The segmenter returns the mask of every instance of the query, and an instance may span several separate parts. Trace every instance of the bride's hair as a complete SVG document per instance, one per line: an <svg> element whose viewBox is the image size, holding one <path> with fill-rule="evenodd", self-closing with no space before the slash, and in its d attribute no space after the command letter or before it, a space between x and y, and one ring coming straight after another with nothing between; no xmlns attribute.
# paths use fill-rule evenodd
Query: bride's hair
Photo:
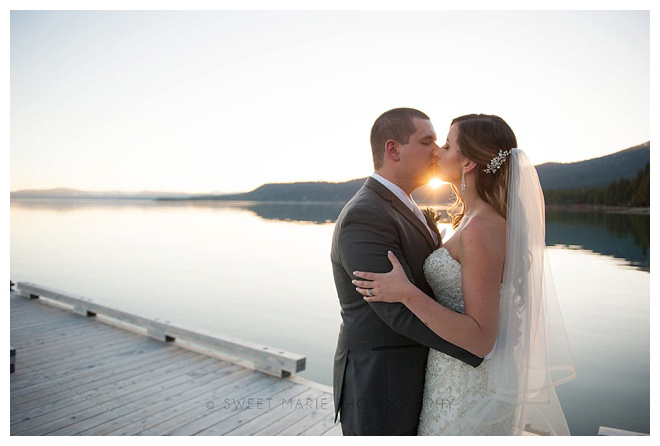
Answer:
<svg viewBox="0 0 660 446"><path fill-rule="evenodd" d="M507 202L509 171L509 155L506 160L494 173L483 172L494 157L498 155L500 150L507 150L518 147L516 137L510 126L501 118L493 115L471 114L456 118L450 123L458 125L458 136L457 141L461 154L476 163L476 185L478 196L492 206L505 218L507 217ZM452 185L456 199L449 210L452 220L453 229L458 226L464 214L465 204L456 187Z"/></svg>

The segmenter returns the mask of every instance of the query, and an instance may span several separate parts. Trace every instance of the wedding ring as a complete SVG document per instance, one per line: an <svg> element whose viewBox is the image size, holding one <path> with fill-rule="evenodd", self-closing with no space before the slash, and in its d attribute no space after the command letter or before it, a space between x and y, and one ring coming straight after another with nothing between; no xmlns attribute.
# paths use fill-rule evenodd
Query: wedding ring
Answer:
<svg viewBox="0 0 660 446"><path fill-rule="evenodd" d="M371 289L367 289L368 298L369 297L373 297L372 291Z"/></svg>

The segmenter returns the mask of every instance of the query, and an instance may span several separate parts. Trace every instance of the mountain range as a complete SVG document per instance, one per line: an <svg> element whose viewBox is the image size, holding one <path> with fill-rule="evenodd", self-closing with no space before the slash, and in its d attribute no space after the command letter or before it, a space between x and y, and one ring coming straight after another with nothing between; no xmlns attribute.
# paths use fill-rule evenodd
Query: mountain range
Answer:
<svg viewBox="0 0 660 446"><path fill-rule="evenodd" d="M116 192L92 192L61 188L46 190L23 190L9 193L11 198L67 198L100 199L139 199L248 201L263 202L315 202L344 203L349 200L362 185L367 178L362 178L338 183L322 182L274 183L263 185L249 192L230 194L194 194L146 191L136 193ZM542 186L544 190L553 190L604 187L614 180L622 178L631 179L650 161L650 141L606 156L573 163L547 163L535 166ZM426 186L416 190L413 196L419 204L435 204L451 202L451 187L446 184L436 189Z"/></svg>
<svg viewBox="0 0 660 446"><path fill-rule="evenodd" d="M622 178L631 179L650 161L650 141L609 155L580 162L561 164L563 163L547 163L535 166L537 170L541 184L544 190L572 189L605 187L612 181Z"/></svg>

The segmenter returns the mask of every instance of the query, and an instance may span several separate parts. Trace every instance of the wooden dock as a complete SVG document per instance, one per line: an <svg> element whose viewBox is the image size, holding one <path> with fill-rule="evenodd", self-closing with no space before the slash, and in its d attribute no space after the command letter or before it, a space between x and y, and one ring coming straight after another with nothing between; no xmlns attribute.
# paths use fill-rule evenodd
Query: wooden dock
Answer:
<svg viewBox="0 0 660 446"><path fill-rule="evenodd" d="M11 342L14 353L15 372L11 373L10 434L18 435L341 435L340 425L334 422L334 408L331 388L291 374L304 366L304 357L272 348L206 334L199 335L187 329L173 326L166 321L147 324L145 333L140 333L139 327L115 326L111 319L104 319L102 310L113 311L83 298L75 298L29 284L19 284L21 294L10 290ZM82 301L85 305L71 304L67 299ZM229 352L224 358L218 351Z"/></svg>

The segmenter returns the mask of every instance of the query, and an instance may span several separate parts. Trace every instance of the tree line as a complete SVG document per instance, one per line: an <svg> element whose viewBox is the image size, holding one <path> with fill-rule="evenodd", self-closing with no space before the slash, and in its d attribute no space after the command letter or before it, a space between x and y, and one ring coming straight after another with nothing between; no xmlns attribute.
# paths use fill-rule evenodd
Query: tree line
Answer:
<svg viewBox="0 0 660 446"><path fill-rule="evenodd" d="M615 206L638 207L650 207L650 162L647 162L646 166L638 171L637 175L633 179L620 178L609 183L608 186L600 188L587 188L544 191L546 205L592 205Z"/></svg>

